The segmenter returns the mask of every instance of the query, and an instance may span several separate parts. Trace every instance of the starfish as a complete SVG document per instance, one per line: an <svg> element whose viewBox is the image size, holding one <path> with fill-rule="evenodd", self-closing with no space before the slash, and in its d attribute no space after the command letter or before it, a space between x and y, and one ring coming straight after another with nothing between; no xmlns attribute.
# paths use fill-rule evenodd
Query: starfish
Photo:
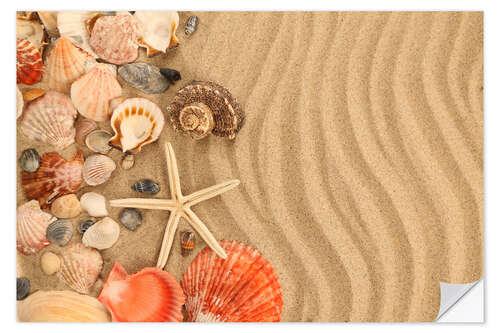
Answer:
<svg viewBox="0 0 500 333"><path fill-rule="evenodd" d="M178 223L181 217L187 220L193 228L216 254L226 260L227 255L223 249L205 225L196 214L190 209L194 205L219 195L237 186L241 182L238 180L232 180L203 189L186 196L182 194L178 171L177 163L173 149L170 143L166 141L165 148L169 185L172 199L164 199L134 198L111 200L109 204L113 207L127 207L147 209L169 210L170 214L165 231L160 252L156 266L162 269L165 267L171 248Z"/></svg>

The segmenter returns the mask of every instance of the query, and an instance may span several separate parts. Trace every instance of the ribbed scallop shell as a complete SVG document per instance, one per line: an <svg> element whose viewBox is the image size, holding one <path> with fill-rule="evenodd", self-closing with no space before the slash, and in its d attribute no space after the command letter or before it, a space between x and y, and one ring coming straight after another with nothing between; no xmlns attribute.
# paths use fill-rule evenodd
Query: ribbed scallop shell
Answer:
<svg viewBox="0 0 500 333"><path fill-rule="evenodd" d="M114 137L109 140L110 144L124 152L129 151L135 153L139 152L144 145L151 143L157 140L164 126L164 117L160 108L152 102L143 98L130 98L117 106L114 110L111 119L111 126L115 133Z"/></svg>
<svg viewBox="0 0 500 333"><path fill-rule="evenodd" d="M30 139L43 142L51 145L58 149L63 149L74 143L75 132L74 123L77 113L68 96L54 91L49 91L42 96L30 102L23 112L20 125L21 131Z"/></svg>
<svg viewBox="0 0 500 333"><path fill-rule="evenodd" d="M75 194L68 194L55 199L51 206L51 213L59 218L73 218L79 215L82 211L80 203L78 199Z"/></svg>
<svg viewBox="0 0 500 333"><path fill-rule="evenodd" d="M55 43L51 51L47 61L46 73L49 87L50 89L65 93L69 93L71 85L73 82L85 73L85 62L93 57L91 56L73 44L69 38L64 37L60 37Z"/></svg>
<svg viewBox="0 0 500 333"><path fill-rule="evenodd" d="M24 83L22 84L32 85L40 81L41 77L42 77L43 67L42 59L40 51L34 44L27 40L21 39L17 39L16 56L17 78L17 83Z"/></svg>
<svg viewBox="0 0 500 333"><path fill-rule="evenodd" d="M100 13L93 11L62 11L57 14L57 27L61 36L69 39L76 45L94 57L97 57L90 46L89 41L90 37L88 29L88 23Z"/></svg>
<svg viewBox="0 0 500 333"><path fill-rule="evenodd" d="M17 250L24 255L30 255L36 253L51 243L49 241L46 237L46 230L49 224L56 220L54 216L41 210L39 204L36 200L31 200L17 208L17 225L16 229L17 245Z"/></svg>
<svg viewBox="0 0 500 333"><path fill-rule="evenodd" d="M100 254L97 250L85 246L81 243L75 243L65 248L61 254L61 267L58 273L57 272L58 277L74 290L80 293L89 294L91 290L98 278L103 266L103 261Z"/></svg>
<svg viewBox="0 0 500 333"><path fill-rule="evenodd" d="M210 322L269 322L280 321L283 304L282 297L282 292L277 275L269 262L256 250L244 244L233 241L221 241L220 244L228 255L227 259L223 259L218 256L208 247L198 254L184 275L181 284L187 299L185 304L187 317L187 321Z"/></svg>
<svg viewBox="0 0 500 333"><path fill-rule="evenodd" d="M147 49L147 55L152 56L160 52L166 52L167 49L177 47L179 42L175 34L176 30L179 25L179 14L175 11L137 11L133 14L139 24L139 44Z"/></svg>
<svg viewBox="0 0 500 333"><path fill-rule="evenodd" d="M76 131L75 136L75 140L78 144L83 145L85 145L85 140L88 135L95 130L99 128L98 127L97 123L93 120L88 118L84 118L80 117L76 122L75 125L75 129Z"/></svg>
<svg viewBox="0 0 500 333"><path fill-rule="evenodd" d="M16 84L16 119L20 117L22 114L24 106L24 102L23 95L19 89L19 88Z"/></svg>
<svg viewBox="0 0 500 333"><path fill-rule="evenodd" d="M88 228L85 232L82 238L82 241L84 245L95 248L99 250L107 249L111 247L115 244L118 239L120 231L120 228L117 222L108 217L106 217L99 221Z"/></svg>
<svg viewBox="0 0 500 333"><path fill-rule="evenodd" d="M74 82L71 87L71 100L81 115L99 122L108 120L111 114L109 102L114 98L122 95L122 89L116 78L116 68L108 64L96 64L90 71Z"/></svg>
<svg viewBox="0 0 500 333"><path fill-rule="evenodd" d="M104 305L99 302L96 298L79 294L73 291L45 291L41 290L34 293L25 300L18 303L17 310L18 319L22 322L107 322L111 320L110 315Z"/></svg>
<svg viewBox="0 0 500 333"><path fill-rule="evenodd" d="M83 173L83 178L86 183L91 186L96 186L102 184L107 181L110 177L112 172L116 169L116 165L114 161L110 158L104 155L100 154L95 154L90 156L85 160L82 171Z"/></svg>

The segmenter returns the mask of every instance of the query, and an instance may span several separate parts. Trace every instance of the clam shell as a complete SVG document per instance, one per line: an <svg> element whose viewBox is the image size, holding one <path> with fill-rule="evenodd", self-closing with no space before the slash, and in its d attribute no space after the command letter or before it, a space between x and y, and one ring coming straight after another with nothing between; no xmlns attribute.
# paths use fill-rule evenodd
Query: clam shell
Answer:
<svg viewBox="0 0 500 333"><path fill-rule="evenodd" d="M115 162L110 158L104 155L100 154L95 154L90 156L85 160L82 171L84 181L91 186L96 186L105 183L110 177L116 166Z"/></svg>
<svg viewBox="0 0 500 333"><path fill-rule="evenodd" d="M99 122L108 120L111 114L110 106L109 104L112 99L122 94L122 89L116 78L116 70L113 65L105 64L96 64L84 75L73 83L71 87L71 99L79 113L85 117Z"/></svg>
<svg viewBox="0 0 500 333"><path fill-rule="evenodd" d="M45 37L44 29L37 19L33 18L24 18L18 16L16 19L16 38L27 40L33 44L37 48L41 51L41 48L44 43Z"/></svg>
<svg viewBox="0 0 500 333"><path fill-rule="evenodd" d="M59 32L57 26L57 18L58 12L56 11L38 11L37 13L39 18L43 25L46 31L50 37L55 37L59 35Z"/></svg>
<svg viewBox="0 0 500 333"><path fill-rule="evenodd" d="M29 173L33 173L37 171L39 169L40 165L40 157L38 153L35 149L31 148L32 149L27 149L23 151L19 160L19 162L21 169Z"/></svg>
<svg viewBox="0 0 500 333"><path fill-rule="evenodd" d="M175 11L137 11L133 14L139 24L139 44L147 49L147 55L152 56L160 52L166 52L168 49L177 47L179 42L175 34L176 30L179 25L179 14Z"/></svg>
<svg viewBox="0 0 500 333"><path fill-rule="evenodd" d="M134 231L141 224L142 220L142 216L140 212L136 209L134 208L125 208L121 211L120 216L120 222L128 229Z"/></svg>
<svg viewBox="0 0 500 333"><path fill-rule="evenodd" d="M115 133L114 137L110 139L110 144L124 152L129 151L133 153L139 152L144 145L151 143L157 140L164 126L164 117L160 108L152 102L143 98L130 98L117 106L114 110L111 119L111 126Z"/></svg>
<svg viewBox="0 0 500 333"><path fill-rule="evenodd" d="M89 228L94 224L95 224L95 222L91 220L88 220L80 222L79 227L79 231L82 236L88 229Z"/></svg>
<svg viewBox="0 0 500 333"><path fill-rule="evenodd" d="M93 192L87 192L81 196L80 201L82 207L90 216L97 217L103 217L108 215L108 212L106 208L106 200L104 196L100 194Z"/></svg>
<svg viewBox="0 0 500 333"><path fill-rule="evenodd" d="M183 232L181 238L181 252L182 256L187 256L191 253L194 248L195 244L195 234L192 232L187 231L189 232Z"/></svg>
<svg viewBox="0 0 500 333"><path fill-rule="evenodd" d="M73 229L72 225L69 220L63 219L58 219L50 224L47 228L46 232L46 236L49 241L62 247L69 243L73 235Z"/></svg>
<svg viewBox="0 0 500 333"><path fill-rule="evenodd" d="M55 216L62 219L69 218L73 218L77 216L81 213L82 209L79 201L75 194L68 194L55 199L51 206L51 213Z"/></svg>
<svg viewBox="0 0 500 333"><path fill-rule="evenodd" d="M87 146L91 151L96 152L103 154L108 153L111 147L108 143L110 138L112 137L112 134L104 130L96 130L89 134L86 139L85 142Z"/></svg>
<svg viewBox="0 0 500 333"><path fill-rule="evenodd" d="M39 49L28 40L21 39L17 39L16 55L17 79L17 84L21 83L29 85L33 85L41 80L43 70L43 66L41 54Z"/></svg>
<svg viewBox="0 0 500 333"><path fill-rule="evenodd" d="M167 79L160 73L160 69L158 67L145 63L132 63L121 66L118 70L119 75L128 83L132 86L148 94L159 94L164 92L169 86Z"/></svg>
<svg viewBox="0 0 500 333"><path fill-rule="evenodd" d="M128 170L132 168L133 167L135 162L135 158L133 154L125 154L122 159L121 164L121 165L124 170Z"/></svg>
<svg viewBox="0 0 500 333"><path fill-rule="evenodd" d="M85 295L82 295L72 291L67 290L65 291L38 291L29 296L28 298L18 304L17 313L19 321L24 322L106 322L110 321L110 316L104 305L99 302L96 298Z"/></svg>
<svg viewBox="0 0 500 333"><path fill-rule="evenodd" d="M220 244L228 255L227 259L222 259L208 247L199 253L183 276L181 284L187 299L185 306L188 321L219 322L269 322L280 321L283 305L282 292L277 275L270 263L257 251L246 245L235 241L221 241Z"/></svg>
<svg viewBox="0 0 500 333"><path fill-rule="evenodd" d="M131 186L131 190L132 189L140 193L157 194L160 190L160 185L157 183L149 179L142 179Z"/></svg>
<svg viewBox="0 0 500 333"><path fill-rule="evenodd" d="M19 86L16 86L16 119L17 119L21 116L23 111L24 103L23 95L19 89Z"/></svg>
<svg viewBox="0 0 500 333"><path fill-rule="evenodd" d="M95 248L99 250L107 249L111 247L115 244L118 239L120 231L120 227L115 221L108 217L104 218L93 225L89 227L85 233L83 234L82 241L84 245Z"/></svg>
<svg viewBox="0 0 500 333"><path fill-rule="evenodd" d="M44 253L43 254L40 259L40 266L42 271L47 275L51 275L59 271L61 265L61 261L59 257L55 254L52 252L48 251Z"/></svg>
<svg viewBox="0 0 500 333"><path fill-rule="evenodd" d="M22 205L17 208L17 225L16 229L17 245L17 250L24 255L30 255L36 253L46 246L50 244L50 243L46 236L46 229L56 218L50 214L42 211L40 208L39 204L35 199Z"/></svg>
<svg viewBox="0 0 500 333"><path fill-rule="evenodd" d="M70 99L66 95L53 91L49 91L42 96L29 103L24 112L20 124L21 131L31 140L40 141L51 145L58 149L63 149L74 143L75 130L74 125L74 121L77 115L76 111L72 104Z"/></svg>
<svg viewBox="0 0 500 333"><path fill-rule="evenodd" d="M100 13L89 11L62 11L57 14L57 27L61 36L69 39L76 45L94 57L97 57L90 46L89 41L90 37L88 28L89 22L93 20Z"/></svg>
<svg viewBox="0 0 500 333"><path fill-rule="evenodd" d="M20 277L22 278L17 278L17 283L16 281L17 289L16 297L17 301L23 300L29 295L30 289L30 280L24 277Z"/></svg>
<svg viewBox="0 0 500 333"><path fill-rule="evenodd" d="M61 256L61 267L57 275L63 281L71 288L76 291L83 294L89 294L101 271L103 266L103 261L101 256L97 250L85 246L81 243L77 243L69 246L62 251Z"/></svg>
<svg viewBox="0 0 500 333"><path fill-rule="evenodd" d="M80 118L76 121L75 125L75 129L76 131L75 136L75 140L78 144L83 145L85 145L85 140L88 135L95 130L99 128L98 127L97 123L93 120L88 118Z"/></svg>

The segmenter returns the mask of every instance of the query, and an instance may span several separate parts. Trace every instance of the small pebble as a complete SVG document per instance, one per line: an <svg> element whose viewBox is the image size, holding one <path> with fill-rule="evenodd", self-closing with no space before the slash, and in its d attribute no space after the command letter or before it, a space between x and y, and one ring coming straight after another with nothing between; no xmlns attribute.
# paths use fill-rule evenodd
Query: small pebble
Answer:
<svg viewBox="0 0 500 333"><path fill-rule="evenodd" d="M120 216L120 222L128 229L134 231L141 224L142 220L142 216L140 212L136 209L134 208L125 208L121 211Z"/></svg>
<svg viewBox="0 0 500 333"><path fill-rule="evenodd" d="M18 301L25 299L28 295L30 291L30 283L29 279L23 277L21 278L17 278L17 293L16 297Z"/></svg>

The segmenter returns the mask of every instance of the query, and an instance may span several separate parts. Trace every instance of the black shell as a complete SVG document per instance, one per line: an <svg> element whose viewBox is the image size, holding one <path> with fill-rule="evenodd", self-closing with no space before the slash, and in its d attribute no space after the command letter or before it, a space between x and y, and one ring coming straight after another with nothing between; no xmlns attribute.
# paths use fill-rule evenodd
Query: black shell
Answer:
<svg viewBox="0 0 500 333"><path fill-rule="evenodd" d="M155 194L159 192L160 188L159 184L149 179L142 179L136 183L131 186L132 189L138 192L142 193Z"/></svg>
<svg viewBox="0 0 500 333"><path fill-rule="evenodd" d="M29 173L33 173L37 171L39 169L40 165L40 157L37 151L36 150L31 148L32 149L27 149L23 151L20 157L19 162L21 169Z"/></svg>
<svg viewBox="0 0 500 333"><path fill-rule="evenodd" d="M136 209L134 208L125 208L121 211L120 216L120 222L128 229L134 231L141 224L142 220L142 216L140 212Z"/></svg>
<svg viewBox="0 0 500 333"><path fill-rule="evenodd" d="M174 69L166 68L162 68L161 67L160 72L170 83L174 83L176 81L181 80L181 77L180 72Z"/></svg>
<svg viewBox="0 0 500 333"><path fill-rule="evenodd" d="M29 279L23 277L21 278L17 278L17 292L16 299L19 301L25 299L28 295L30 291L30 283Z"/></svg>
<svg viewBox="0 0 500 333"><path fill-rule="evenodd" d="M91 220L86 220L81 222L80 223L78 229L79 229L79 233L82 235L86 232L86 230L92 226L95 222Z"/></svg>

